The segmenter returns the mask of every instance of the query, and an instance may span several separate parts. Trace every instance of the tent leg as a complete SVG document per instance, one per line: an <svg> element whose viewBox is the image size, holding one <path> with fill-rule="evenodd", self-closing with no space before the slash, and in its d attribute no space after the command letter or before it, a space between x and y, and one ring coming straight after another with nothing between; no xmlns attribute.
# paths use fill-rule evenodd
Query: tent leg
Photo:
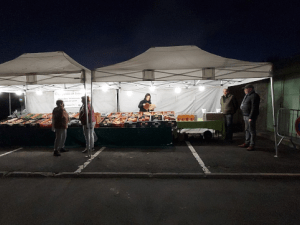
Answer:
<svg viewBox="0 0 300 225"><path fill-rule="evenodd" d="M273 76L271 76L270 79L271 86L271 90L272 106L273 122L274 132L273 130L274 134L275 150L275 156L273 157L278 157L278 148L277 143L276 126L275 111L274 94L274 85Z"/></svg>
<svg viewBox="0 0 300 225"><path fill-rule="evenodd" d="M82 72L84 79L85 96L85 104L86 120L86 128L89 129L89 128L88 124L89 126L88 113L88 108L87 93L86 75L85 70L82 70ZM88 157L90 157L90 146L88 143L87 147ZM87 142L90 143L90 137L89 133L91 132L88 132L87 138Z"/></svg>
<svg viewBox="0 0 300 225"><path fill-rule="evenodd" d="M119 102L120 95L120 91L121 83L120 81L118 86L117 93L117 112L120 112L120 100Z"/></svg>
<svg viewBox="0 0 300 225"><path fill-rule="evenodd" d="M93 94L92 83L94 71L91 71L91 104L90 102L91 106L89 114L91 115L90 126L89 134L90 138L89 140L90 142L89 141L90 145L90 159L92 155L92 152L91 154L92 149L91 146L95 143L92 143L92 139L94 142L94 138L92 138L92 135L95 135L93 134L92 123L93 123L92 118L93 104L92 106L93 98Z"/></svg>

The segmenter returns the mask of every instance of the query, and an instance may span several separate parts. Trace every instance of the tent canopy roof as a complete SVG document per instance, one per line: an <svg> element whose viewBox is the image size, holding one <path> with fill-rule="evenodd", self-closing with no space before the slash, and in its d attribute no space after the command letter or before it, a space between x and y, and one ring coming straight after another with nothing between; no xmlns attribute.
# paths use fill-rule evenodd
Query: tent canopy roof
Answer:
<svg viewBox="0 0 300 225"><path fill-rule="evenodd" d="M264 62L250 62L226 58L212 54L201 49L196 46L177 46L173 47L154 47L139 55L127 61L109 66L95 69L94 80L100 82L131 82L143 80L143 70L153 70L155 75L155 80L159 81L184 80L199 80L203 79L202 69L211 68L215 68L215 80L226 79L237 79L260 78L269 77L272 64Z"/></svg>
<svg viewBox="0 0 300 225"><path fill-rule="evenodd" d="M88 73L90 73L90 70L81 65L71 58L65 53L60 51L58 52L34 53L25 53L13 60L0 64L0 85L17 85L29 83L42 84L46 84L75 83L79 83L81 78L81 71L84 70Z"/></svg>

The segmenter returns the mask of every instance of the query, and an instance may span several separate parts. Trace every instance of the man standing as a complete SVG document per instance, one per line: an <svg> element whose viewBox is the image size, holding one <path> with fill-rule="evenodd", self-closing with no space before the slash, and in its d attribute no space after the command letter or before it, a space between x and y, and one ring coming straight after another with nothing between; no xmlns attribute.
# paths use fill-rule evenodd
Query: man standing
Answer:
<svg viewBox="0 0 300 225"><path fill-rule="evenodd" d="M221 107L221 111L222 111L224 115L226 134L225 141L230 143L232 142L233 130L233 114L237 111L238 107L238 103L234 95L230 94L228 89L226 87L223 91L223 95L220 100Z"/></svg>
<svg viewBox="0 0 300 225"><path fill-rule="evenodd" d="M245 124L245 143L241 145L238 146L244 148L245 148L249 151L253 151L255 146L256 132L256 121L259 114L259 111L260 97L256 92L255 94L254 86L250 84L248 84L243 88L245 93L245 96L242 102L240 107L242 111Z"/></svg>

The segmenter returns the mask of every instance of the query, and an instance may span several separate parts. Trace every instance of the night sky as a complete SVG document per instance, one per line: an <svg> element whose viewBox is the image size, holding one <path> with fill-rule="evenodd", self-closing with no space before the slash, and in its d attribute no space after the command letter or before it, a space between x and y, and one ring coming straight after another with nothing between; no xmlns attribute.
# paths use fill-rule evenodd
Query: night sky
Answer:
<svg viewBox="0 0 300 225"><path fill-rule="evenodd" d="M285 58L300 55L300 12L299 1L242 1L232 1L228 0L218 1L159 0L155 1L147 0L99 1L30 1L9 0L1 1L0 14L0 63L13 59L24 53L29 53L55 51L63 51L81 64L90 69L113 64L127 60L142 53L151 47L187 45L195 45L206 51L225 57L251 61L265 61L275 57Z"/></svg>

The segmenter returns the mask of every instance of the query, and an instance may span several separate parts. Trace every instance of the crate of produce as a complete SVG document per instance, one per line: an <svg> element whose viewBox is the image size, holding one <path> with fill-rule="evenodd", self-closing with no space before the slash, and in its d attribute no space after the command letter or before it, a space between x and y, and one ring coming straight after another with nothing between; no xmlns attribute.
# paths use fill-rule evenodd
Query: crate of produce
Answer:
<svg viewBox="0 0 300 225"><path fill-rule="evenodd" d="M175 112L173 111L165 111L164 110L163 115L171 115L169 114L174 115L175 115Z"/></svg>
<svg viewBox="0 0 300 225"><path fill-rule="evenodd" d="M125 125L125 123L127 119L127 117L121 117L114 119L112 123L112 126L115 127L124 127Z"/></svg>
<svg viewBox="0 0 300 225"><path fill-rule="evenodd" d="M155 114L151 116L151 121L159 121L163 120L163 115L159 114Z"/></svg>
<svg viewBox="0 0 300 225"><path fill-rule="evenodd" d="M108 117L117 118L121 116L121 113L119 112L113 112L111 113L106 117Z"/></svg>
<svg viewBox="0 0 300 225"><path fill-rule="evenodd" d="M7 123L7 125L12 126L18 125L23 122L24 122L23 119L18 118L14 118L17 120L13 120Z"/></svg>
<svg viewBox="0 0 300 225"><path fill-rule="evenodd" d="M125 127L132 128L136 128L137 127L137 123L138 117L130 116L132 117L128 117L126 122L125 123Z"/></svg>
<svg viewBox="0 0 300 225"><path fill-rule="evenodd" d="M43 114L41 114L37 113L39 114L35 114L30 118L33 119L38 119L42 118Z"/></svg>
<svg viewBox="0 0 300 225"><path fill-rule="evenodd" d="M147 116L151 116L152 113L150 112L143 112L142 115Z"/></svg>
<svg viewBox="0 0 300 225"><path fill-rule="evenodd" d="M111 127L112 125L113 118L109 117L105 117L101 123L98 125L101 127Z"/></svg>
<svg viewBox="0 0 300 225"><path fill-rule="evenodd" d="M51 128L52 126L52 119L45 119L43 122L39 123L39 126L42 128Z"/></svg>
<svg viewBox="0 0 300 225"><path fill-rule="evenodd" d="M32 126L31 124L35 122L35 120L27 120L23 122L23 125L27 127Z"/></svg>
<svg viewBox="0 0 300 225"><path fill-rule="evenodd" d="M12 118L14 119L7 120L3 120L0 124L0 125L4 126L8 126L8 124L10 124L15 121L19 119L17 118Z"/></svg>
<svg viewBox="0 0 300 225"><path fill-rule="evenodd" d="M151 127L151 116L143 115L139 117L137 123L137 127L144 128Z"/></svg>
<svg viewBox="0 0 300 225"><path fill-rule="evenodd" d="M27 120L32 119L30 118L36 114L29 113L27 114L22 116L21 118L25 119L23 120Z"/></svg>

